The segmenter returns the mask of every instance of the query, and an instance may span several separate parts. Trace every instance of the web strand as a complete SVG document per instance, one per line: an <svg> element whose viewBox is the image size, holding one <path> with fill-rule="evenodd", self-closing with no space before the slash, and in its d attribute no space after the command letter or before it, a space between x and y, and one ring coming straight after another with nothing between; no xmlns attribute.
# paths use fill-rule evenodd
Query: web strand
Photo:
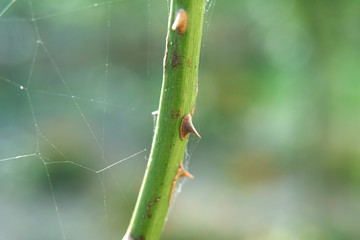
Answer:
<svg viewBox="0 0 360 240"><path fill-rule="evenodd" d="M90 124L85 116L84 112L83 112L75 98L75 97L70 88L66 82L59 68L55 62L54 58L51 55L46 46L42 40L41 37L35 16L31 1L29 2L32 15L32 20L36 34L38 40L36 41L41 45L43 50L47 56L50 62L61 81L66 90L71 97L73 103L77 109L90 133L97 145L100 151L102 156L104 155L104 151ZM107 160L104 158L102 159L108 164Z"/></svg>
<svg viewBox="0 0 360 240"><path fill-rule="evenodd" d="M63 239L66 239L66 235L65 233L63 224L59 209L57 200L55 194L53 186L48 169L47 165L42 156L40 155L42 154L37 154L37 157L41 160L45 167L47 179L48 179L49 185L51 192L52 197L54 204L57 216L58 222L62 236Z"/></svg>
<svg viewBox="0 0 360 240"><path fill-rule="evenodd" d="M8 4L0 13L0 18L5 14L10 7L14 4L16 0L11 0Z"/></svg>
<svg viewBox="0 0 360 240"><path fill-rule="evenodd" d="M75 8L56 12L40 16L35 17L34 19L22 18L12 18L0 19L3 22L20 22L33 21L33 20L37 21L41 21L58 17L69 14L72 14L86 10L99 7L99 8L105 6L110 5L110 6L118 3L122 3L128 1L126 0L114 0L116 1L111 1L96 3L90 4L88 5ZM1 18L16 1L17 0L11 0L7 6L0 12L0 18Z"/></svg>
<svg viewBox="0 0 360 240"><path fill-rule="evenodd" d="M34 153L31 154L19 155L18 156L6 158L0 159L0 162L12 161L15 160L25 158L36 156L36 154Z"/></svg>
<svg viewBox="0 0 360 240"><path fill-rule="evenodd" d="M108 11L107 27L106 36L106 41L105 60L105 64L104 83L104 92L103 101L106 102L107 100L107 87L108 83L109 65L109 59L110 39L111 19L111 5L108 5L107 11ZM105 142L105 127L107 110L107 106L105 104L103 107L103 114L102 133L102 148L104 148ZM105 159L104 152L102 152L102 159Z"/></svg>

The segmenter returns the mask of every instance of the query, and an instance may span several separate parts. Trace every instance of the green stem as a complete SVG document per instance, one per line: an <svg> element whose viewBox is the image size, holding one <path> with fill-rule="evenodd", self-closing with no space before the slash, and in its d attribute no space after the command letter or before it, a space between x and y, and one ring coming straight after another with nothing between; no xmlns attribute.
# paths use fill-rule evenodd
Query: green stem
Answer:
<svg viewBox="0 0 360 240"><path fill-rule="evenodd" d="M148 164L130 224L124 239L138 239L155 240L159 239L168 210L174 185L180 176L179 171L184 155L187 142L187 137L182 140L180 134L180 129L183 117L188 114L192 114L197 92L198 71L205 3L205 0L171 0L170 7L166 48L164 59L164 69L162 89L160 100L160 104L157 122ZM184 9L188 16L188 25L180 26L177 31L171 29L179 9ZM180 18L181 22L187 19ZM186 31L182 32L185 27Z"/></svg>

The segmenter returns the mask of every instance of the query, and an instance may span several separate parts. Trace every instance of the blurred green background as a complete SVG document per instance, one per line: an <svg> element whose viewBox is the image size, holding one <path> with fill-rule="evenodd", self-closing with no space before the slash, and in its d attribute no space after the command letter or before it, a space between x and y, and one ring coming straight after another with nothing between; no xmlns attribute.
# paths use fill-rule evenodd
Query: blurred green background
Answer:
<svg viewBox="0 0 360 240"><path fill-rule="evenodd" d="M244 239L248 240L337 239L360 239L360 110L360 2L355 0L314 1L286 0L208 1L199 77L199 93L194 123L202 136L201 142L191 137L186 158L189 170L196 178L185 182L171 209L162 239ZM106 1L78 0L55 1L49 0L17 0L0 18L0 239L62 239L61 224L67 239L121 239L128 225L143 175L152 140L153 120L151 112L157 109L160 93L168 7L167 1L141 0ZM93 170L100 170L146 148L148 150L97 175ZM0 0L0 13L9 4L11 0ZM12 158L30 153L29 157Z"/></svg>

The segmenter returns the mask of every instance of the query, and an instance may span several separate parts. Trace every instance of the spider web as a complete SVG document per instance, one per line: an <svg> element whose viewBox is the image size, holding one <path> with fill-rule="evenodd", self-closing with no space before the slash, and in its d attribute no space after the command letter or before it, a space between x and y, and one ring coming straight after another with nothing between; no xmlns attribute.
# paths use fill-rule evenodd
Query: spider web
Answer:
<svg viewBox="0 0 360 240"><path fill-rule="evenodd" d="M0 203L0 240L23 239L117 239L125 233L142 178L153 130L151 114L157 107L162 75L162 62L167 23L168 2L145 0L110 0L98 2L93 0L69 0L58 2L47 0L11 0L0 3ZM191 138L184 158L186 167L194 150L199 142L198 138ZM204 31L206 35L215 0L207 1ZM175 191L181 191L181 183ZM200 128L196 117L196 125Z"/></svg>
<svg viewBox="0 0 360 240"><path fill-rule="evenodd" d="M152 126L138 127L145 122L135 119L147 119L146 110L152 107L143 97L145 90L141 85L143 76L138 76L124 63L119 71L115 62L126 61L127 54L111 61L111 51L127 49L113 46L112 42L117 40L113 31L123 36L129 33L129 29L115 30L113 23L118 24L121 18L114 19L112 11L129 8L131 1L105 1L100 3L88 1L65 1L55 3L51 1L19 0L12 0L0 5L0 112L2 117L0 131L0 203L0 239L95 239L104 238L111 239L113 235L119 235L119 230L114 232L110 225L119 220L109 212L116 211L108 201L119 201L119 194L125 203L129 202L123 190L134 184L128 174L116 167L129 160L142 159L148 154L145 147L149 141L139 140L135 135L142 131L148 132L143 138L150 139ZM144 72L146 84L149 87L150 71L150 40L147 41L148 53L140 70ZM141 20L149 24L143 28L150 30L150 22L144 15ZM90 41L90 48L79 49L85 41ZM133 167L125 170L135 174L140 167ZM150 0L140 12L150 9ZM137 96L131 97L126 92L130 90L135 92ZM84 24L90 19L94 19L93 24ZM83 200L95 198L95 203ZM63 33L70 36L58 39ZM70 25L77 26L75 31ZM147 161L142 161L142 168ZM122 22L121 26L128 25ZM84 187L91 189L85 191ZM76 31L85 35L81 36Z"/></svg>

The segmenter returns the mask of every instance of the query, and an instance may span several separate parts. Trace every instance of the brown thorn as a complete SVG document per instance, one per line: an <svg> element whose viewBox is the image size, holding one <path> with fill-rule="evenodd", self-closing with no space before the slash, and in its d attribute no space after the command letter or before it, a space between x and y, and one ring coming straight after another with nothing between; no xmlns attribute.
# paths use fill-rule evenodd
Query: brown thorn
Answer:
<svg viewBox="0 0 360 240"><path fill-rule="evenodd" d="M169 199L169 205L170 205L173 194L175 190L176 184L179 178L186 177L190 178L194 178L194 176L187 171L183 166L183 163L181 162L178 168L175 176L172 183L172 187Z"/></svg>
<svg viewBox="0 0 360 240"><path fill-rule="evenodd" d="M184 34L188 26L188 13L183 9L178 9L175 14L175 18L174 22L172 26L172 30L176 30L179 34Z"/></svg>
<svg viewBox="0 0 360 240"><path fill-rule="evenodd" d="M179 178L186 177L190 178L194 178L194 176L190 173L183 167L183 164L182 161L179 168L181 169L180 171Z"/></svg>
<svg viewBox="0 0 360 240"><path fill-rule="evenodd" d="M201 138L201 137L194 127L192 122L192 118L190 114L186 114L183 118L181 123L180 130L180 136L181 140L185 140L187 136L191 133L192 133Z"/></svg>

